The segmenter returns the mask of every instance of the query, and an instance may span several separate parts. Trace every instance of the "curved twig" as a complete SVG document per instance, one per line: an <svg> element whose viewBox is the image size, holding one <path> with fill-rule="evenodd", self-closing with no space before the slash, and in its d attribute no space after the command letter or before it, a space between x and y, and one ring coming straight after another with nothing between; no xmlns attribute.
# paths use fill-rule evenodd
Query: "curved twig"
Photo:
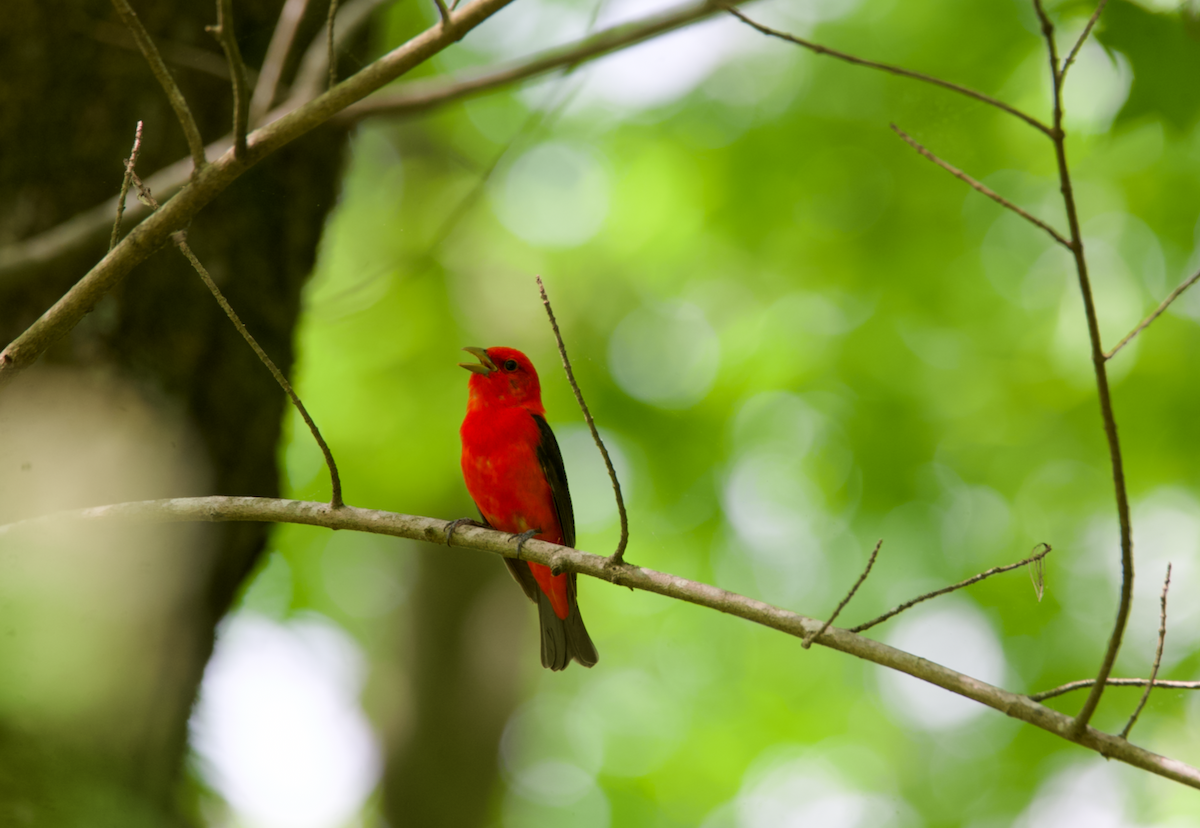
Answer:
<svg viewBox="0 0 1200 828"><path fill-rule="evenodd" d="M218 23L214 26L205 27L219 42L226 56L230 71L233 101L233 129L235 157L243 159L246 151L246 138L249 104L245 65L242 58L234 29L232 6L232 0L217 0Z"/></svg>
<svg viewBox="0 0 1200 828"><path fill-rule="evenodd" d="M1138 704L1120 735L1122 739L1127 739L1132 728L1136 723L1155 685L1160 666L1165 643L1167 612L1167 599L1170 583L1172 567L1169 562L1166 573L1160 601L1160 624L1156 652L1151 673L1144 692L1141 697Z"/></svg>
<svg viewBox="0 0 1200 828"><path fill-rule="evenodd" d="M609 559L609 564L623 564L623 556L628 540L628 521L620 484L613 464L576 381L555 316L540 276L536 278L541 297L554 333L559 351L567 377L595 442L604 460L613 488L620 519L620 539L616 550Z"/></svg>
<svg viewBox="0 0 1200 828"><path fill-rule="evenodd" d="M882 545L884 539L879 539L863 571L855 583L830 616L818 630L806 636L802 642L803 649L809 649L814 641L826 632L843 609L849 602L866 579L872 569Z"/></svg>
<svg viewBox="0 0 1200 828"><path fill-rule="evenodd" d="M1025 122L1046 135L1052 136L1051 128L1024 112L997 99L972 89L922 73L887 64L860 58L760 24L746 16L735 8L730 7L726 10L748 25L762 33L800 46L821 55L826 55L851 63L881 70L896 75L910 78L942 87L995 107Z"/></svg>
<svg viewBox="0 0 1200 828"><path fill-rule="evenodd" d="M1152 323L1184 292L1200 279L1200 269L1196 273L1186 279L1164 299L1162 303L1135 328L1121 340L1118 344L1105 354L1105 360L1110 359Z"/></svg>

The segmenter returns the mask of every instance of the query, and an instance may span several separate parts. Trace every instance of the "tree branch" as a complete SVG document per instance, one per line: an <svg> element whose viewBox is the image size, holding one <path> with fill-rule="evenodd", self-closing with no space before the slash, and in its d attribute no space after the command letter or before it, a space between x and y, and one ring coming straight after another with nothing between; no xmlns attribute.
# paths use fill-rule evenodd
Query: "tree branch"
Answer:
<svg viewBox="0 0 1200 828"><path fill-rule="evenodd" d="M123 503L57 514L0 526L0 539L19 537L19 533L42 530L61 521L118 520L137 522L212 522L245 521L293 523L376 533L445 545L449 521L352 507L333 509L329 504L265 498L217 496ZM1015 694L919 657L833 626L820 638L821 645L915 677L985 705L1096 752L1200 790L1200 771L1182 762L1147 751L1117 737L1086 727L1076 733L1073 719L1023 695ZM801 639L820 628L821 622L757 600L685 578L630 565L611 567L608 558L531 538L522 548L521 559L688 602L736 616ZM516 557L511 535L482 527L458 526L449 545L511 557Z"/></svg>
<svg viewBox="0 0 1200 828"><path fill-rule="evenodd" d="M230 71L233 100L233 129L235 157L243 160L246 150L246 136L249 101L247 90L246 68L241 55L234 30L232 0L217 0L217 25L205 27L219 42L226 56Z"/></svg>
<svg viewBox="0 0 1200 828"><path fill-rule="evenodd" d="M613 565L623 564L623 556L628 540L628 520L619 481L609 454L605 446L583 397L574 375L556 319L540 276L536 276L537 285L552 328L567 377L595 442L603 458L613 489L620 520L620 536L617 548L608 561Z"/></svg>
<svg viewBox="0 0 1200 828"><path fill-rule="evenodd" d="M888 64L868 60L835 50L763 25L752 20L731 6L727 11L748 25L762 33L800 46L821 55L826 55L851 63L881 70L893 74L918 80L948 89L995 107L1027 123L1048 136L1052 135L1051 129L1040 121L1008 104L978 91L928 75Z"/></svg>
<svg viewBox="0 0 1200 828"><path fill-rule="evenodd" d="M871 554L865 568L847 594L839 603L830 617L817 631L806 636L802 642L802 648L809 649L814 641L826 632L843 609L849 602L869 575L884 541L880 538Z"/></svg>
<svg viewBox="0 0 1200 828"><path fill-rule="evenodd" d="M1105 360L1110 359L1153 322L1185 291L1200 279L1200 269L1196 273L1186 279L1148 316L1113 348L1105 354Z"/></svg>
<svg viewBox="0 0 1200 828"><path fill-rule="evenodd" d="M96 302L134 267L169 240L170 234L185 226L194 215L259 160L307 132L430 57L508 4L512 0L476 0L454 13L454 31L446 32L439 23L371 64L332 90L293 109L285 102L278 117L249 135L246 159L238 160L227 150L187 187L165 203L162 209L138 226L47 312L0 353L0 389L18 373L33 363L45 349L74 327ZM693 5L612 28L563 49L550 50L529 62L538 65L524 77L560 66L578 63L696 21L723 8L717 0L704 0ZM62 253L66 245L84 243L92 234L107 228L115 205L111 201L103 205L103 222L95 227L98 207L31 241L0 261L25 271ZM439 100L448 101L470 93L459 87L443 89ZM177 171L174 166L158 173L168 183L173 182ZM494 78L493 88L517 80L506 75ZM158 192L170 192L157 183Z"/></svg>
<svg viewBox="0 0 1200 828"><path fill-rule="evenodd" d="M977 180L936 156L894 124L890 124L892 130L924 157L941 167L976 190L1045 231L1056 241L1068 249L1072 249L1071 243L1051 226L1001 196Z"/></svg>
<svg viewBox="0 0 1200 828"><path fill-rule="evenodd" d="M330 0L327 19L326 43L328 76L328 88L332 89L337 83L337 69L335 37L335 22L338 6L338 0Z"/></svg>
<svg viewBox="0 0 1200 828"><path fill-rule="evenodd" d="M356 103L335 114L331 120L344 127L371 116L419 114L438 106L502 87L561 68L573 66L635 44L666 31L684 26L714 12L715 3L701 4L611 28L562 47L547 50L532 57L479 73L468 73L448 79L424 79L403 84L396 92L376 95ZM80 248L109 228L115 208L114 198L38 235L0 249L0 279L29 276L53 261ZM171 195L186 183L191 166L186 159L161 170L144 180L164 197ZM293 89L302 89L309 85L301 76L315 72L318 79L324 72L324 49L313 47L305 61L315 55L315 69L301 70ZM356 20L382 0L360 0L343 5L338 20L353 11ZM265 116L268 121L276 120L302 106L295 94L276 111ZM232 136L226 136L208 146L209 155L220 158L232 145ZM127 216L142 218L145 211L136 204L130 205ZM339 37L349 28L344 21L339 24Z"/></svg>
<svg viewBox="0 0 1200 828"><path fill-rule="evenodd" d="M1012 564L992 568L957 583L916 597L869 621L850 629L851 633L860 633L877 625L924 601L973 585L994 575L1004 573L1041 560L1053 550L1048 543L1042 543L1038 545L1043 548L1032 556Z"/></svg>
<svg viewBox="0 0 1200 828"><path fill-rule="evenodd" d="M193 175L198 173L207 165L203 143L200 133L186 101L165 64L153 41L127 0L112 0L113 6L130 31L156 78L164 90L184 132L193 161Z"/></svg>
<svg viewBox="0 0 1200 828"><path fill-rule="evenodd" d="M1160 625L1156 652L1151 673L1144 692L1141 697L1138 704L1125 727L1120 734L1121 739L1127 739L1132 728L1135 724L1145 705L1154 686L1161 662L1165 642L1167 613L1167 597L1169 589L1172 568L1169 562L1166 573L1160 601Z"/></svg>
<svg viewBox="0 0 1200 828"><path fill-rule="evenodd" d="M1053 140L1062 193L1070 231L1071 244L1086 316L1103 426L1109 450L1120 529L1121 545L1122 581L1119 604L1112 634L1094 684L1076 720L1075 732L1081 733L1087 725L1099 702L1119 651L1131 607L1134 575L1132 528L1122 459L1106 369L1106 355L1103 348L1066 155L1063 119L1062 86L1063 74L1059 67L1053 25L1047 16L1040 0L1033 0L1047 46L1049 66L1053 84Z"/></svg>

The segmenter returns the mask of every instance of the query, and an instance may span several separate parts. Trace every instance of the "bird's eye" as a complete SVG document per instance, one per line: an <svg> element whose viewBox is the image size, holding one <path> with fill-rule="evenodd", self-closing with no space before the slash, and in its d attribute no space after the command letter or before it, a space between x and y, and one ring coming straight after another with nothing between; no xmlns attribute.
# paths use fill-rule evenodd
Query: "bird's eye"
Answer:
<svg viewBox="0 0 1200 828"><path fill-rule="evenodd" d="M503 367L505 371L510 372L515 371L518 367L518 363L513 359L509 359L504 362Z"/></svg>

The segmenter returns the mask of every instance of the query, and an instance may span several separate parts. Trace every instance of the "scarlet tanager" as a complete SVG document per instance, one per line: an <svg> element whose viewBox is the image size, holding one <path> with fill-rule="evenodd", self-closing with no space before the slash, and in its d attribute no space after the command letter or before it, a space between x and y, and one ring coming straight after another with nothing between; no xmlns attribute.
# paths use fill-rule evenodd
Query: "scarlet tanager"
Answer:
<svg viewBox="0 0 1200 828"><path fill-rule="evenodd" d="M505 347L481 348L471 347L463 349L478 358L479 363L459 363L470 372L467 412L460 431L462 446L461 464L467 489L487 524L493 528L522 536L517 549L529 536L573 548L575 541L574 518L561 451L546 421L538 376L530 360L520 351ZM551 670L563 670L573 658L585 667L592 667L599 658L581 617L576 599L576 573L553 574L550 568L541 564L505 558L506 565L527 596L538 605L541 634L541 663Z"/></svg>

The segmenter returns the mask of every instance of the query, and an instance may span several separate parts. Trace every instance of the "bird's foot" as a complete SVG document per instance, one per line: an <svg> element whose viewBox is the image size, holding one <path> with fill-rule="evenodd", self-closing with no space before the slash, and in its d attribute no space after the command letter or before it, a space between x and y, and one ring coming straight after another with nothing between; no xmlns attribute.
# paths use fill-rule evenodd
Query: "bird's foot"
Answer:
<svg viewBox="0 0 1200 828"><path fill-rule="evenodd" d="M536 529L532 529L512 536L516 539L516 556L519 561L521 558L521 552L525 543L535 535L539 533L540 530Z"/></svg>
<svg viewBox="0 0 1200 828"><path fill-rule="evenodd" d="M449 545L453 534L460 526L467 525L482 528L488 528L485 524L470 518L461 518L451 522L447 527L445 531L445 543Z"/></svg>

